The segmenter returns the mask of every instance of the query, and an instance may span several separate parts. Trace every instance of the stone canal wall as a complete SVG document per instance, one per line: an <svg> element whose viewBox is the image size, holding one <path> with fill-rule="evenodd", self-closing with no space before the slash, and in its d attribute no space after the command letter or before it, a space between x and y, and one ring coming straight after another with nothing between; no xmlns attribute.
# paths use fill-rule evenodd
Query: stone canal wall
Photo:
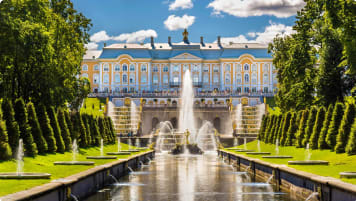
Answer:
<svg viewBox="0 0 356 201"><path fill-rule="evenodd" d="M107 164L101 165L67 177L63 179L54 180L49 183L23 191L8 195L4 197L0 198L1 201L64 201L71 200L71 194L80 199L87 197L108 185L115 182L114 181L111 175L117 178L119 178L129 173L128 167L135 168L139 166L140 161L144 162L148 162L148 158L153 159L155 152L153 151L149 151L131 157L126 159L121 159Z"/></svg>
<svg viewBox="0 0 356 201"><path fill-rule="evenodd" d="M223 150L218 151L220 157L224 158L228 162L242 171L247 171L251 174L253 178L262 181L267 181L272 175L272 179L270 183L275 185L277 191L283 191L291 193L292 196L298 199L307 199L312 193L316 194L309 200L318 201L356 201L356 185L344 182L338 179L330 177L325 177L287 167L286 165L278 165L270 163L257 159Z"/></svg>

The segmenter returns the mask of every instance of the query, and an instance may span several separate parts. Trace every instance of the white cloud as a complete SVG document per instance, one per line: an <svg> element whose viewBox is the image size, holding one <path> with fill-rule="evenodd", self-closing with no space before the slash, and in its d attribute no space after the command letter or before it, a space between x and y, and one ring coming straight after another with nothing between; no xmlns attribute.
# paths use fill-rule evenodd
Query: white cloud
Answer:
<svg viewBox="0 0 356 201"><path fill-rule="evenodd" d="M96 50L98 48L98 44L94 43L95 42L91 42L87 44L85 44L85 48L87 48L89 50Z"/></svg>
<svg viewBox="0 0 356 201"><path fill-rule="evenodd" d="M260 43L267 44L273 41L274 38L278 35L290 35L296 32L292 29L292 26L287 26L283 24L278 24L270 22L270 25L265 27L265 28L264 32L249 32L247 35L252 38L254 38L252 40L248 40L245 35L241 35L234 37L225 37L221 38L222 43L231 43L229 42L238 43Z"/></svg>
<svg viewBox="0 0 356 201"><path fill-rule="evenodd" d="M183 10L184 9L189 9L193 8L193 5L192 0L175 0L174 2L169 5L169 10L176 10L180 8Z"/></svg>
<svg viewBox="0 0 356 201"><path fill-rule="evenodd" d="M195 21L195 16L189 16L185 14L181 17L173 15L170 15L164 22L165 27L169 30L172 31L181 29L185 29L192 25Z"/></svg>
<svg viewBox="0 0 356 201"><path fill-rule="evenodd" d="M96 43L104 41L107 41L111 39L110 36L107 35L106 31L102 31L98 32L94 34L90 37L90 41L92 42L96 42Z"/></svg>
<svg viewBox="0 0 356 201"><path fill-rule="evenodd" d="M222 12L238 17L260 16L265 15L272 15L281 18L289 17L295 15L299 10L303 8L305 4L304 0L213 0L213 2L209 3L208 7L213 8L213 14L216 15L221 14Z"/></svg>
<svg viewBox="0 0 356 201"><path fill-rule="evenodd" d="M135 32L131 33L127 33L121 34L118 36L112 38L113 40L120 41L125 41L128 43L133 43L142 42L147 38L152 37L156 38L157 36L157 32L151 29L147 29L149 30L142 30Z"/></svg>

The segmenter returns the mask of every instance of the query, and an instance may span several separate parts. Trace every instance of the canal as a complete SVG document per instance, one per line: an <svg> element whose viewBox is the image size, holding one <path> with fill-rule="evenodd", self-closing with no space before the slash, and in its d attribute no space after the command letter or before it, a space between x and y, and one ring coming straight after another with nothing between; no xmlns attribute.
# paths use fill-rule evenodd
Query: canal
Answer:
<svg viewBox="0 0 356 201"><path fill-rule="evenodd" d="M156 158L149 165L145 165L139 170L133 171L130 175L120 178L118 182L88 198L86 201L169 201L177 200L180 201L271 201L285 201L293 200L289 194L280 192L275 192L272 185L262 182L252 181L250 176L242 171L233 170L233 167L225 163L215 154L193 155L180 155L176 156L167 154L156 154Z"/></svg>

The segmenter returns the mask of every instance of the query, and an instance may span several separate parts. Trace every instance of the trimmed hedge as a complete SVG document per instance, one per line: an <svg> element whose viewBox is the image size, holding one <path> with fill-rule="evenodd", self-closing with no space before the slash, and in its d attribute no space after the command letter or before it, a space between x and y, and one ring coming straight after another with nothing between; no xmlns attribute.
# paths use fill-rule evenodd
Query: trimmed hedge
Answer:
<svg viewBox="0 0 356 201"><path fill-rule="evenodd" d="M104 143L108 143L107 135L106 135L107 133L105 123L103 117L99 117L98 120L98 124L101 137L103 139Z"/></svg>
<svg viewBox="0 0 356 201"><path fill-rule="evenodd" d="M352 104L347 104L346 109L343 116L340 127L338 131L337 140L337 145L336 143L335 149L336 153L345 153L345 148L348 142L349 137L352 125L354 120L355 114L355 106Z"/></svg>
<svg viewBox="0 0 356 201"><path fill-rule="evenodd" d="M346 148L346 153L349 155L355 155L356 153L356 116L354 119L354 122L351 129L350 135Z"/></svg>
<svg viewBox="0 0 356 201"><path fill-rule="evenodd" d="M279 121L279 116L276 115L274 118L273 124L271 130L271 131L268 137L267 142L268 143L273 143L274 134L276 129L277 129Z"/></svg>
<svg viewBox="0 0 356 201"><path fill-rule="evenodd" d="M292 117L291 112L287 112L286 116L284 120L282 130L281 129L280 145L285 146L285 144L287 137L287 132L289 128L291 117L291 115Z"/></svg>
<svg viewBox="0 0 356 201"><path fill-rule="evenodd" d="M88 119L88 115L86 114L82 114L82 119L86 129L86 140L88 145L91 145L91 133Z"/></svg>
<svg viewBox="0 0 356 201"><path fill-rule="evenodd" d="M0 119L0 160L7 160L11 159L12 155L12 153L11 148L9 144L8 139L5 122L2 120L2 116ZM0 114L1 116L1 112L0 110Z"/></svg>
<svg viewBox="0 0 356 201"><path fill-rule="evenodd" d="M299 123L298 131L296 135L296 142L295 144L297 148L303 147L302 141L303 141L305 133L305 130L309 114L309 110L304 110L302 114L301 119Z"/></svg>
<svg viewBox="0 0 356 201"><path fill-rule="evenodd" d="M323 107L320 107L317 113L315 123L313 129L313 131L311 135L309 140L310 148L313 149L318 149L318 143L319 135L321 131L323 124L324 119L325 121L325 107L321 106Z"/></svg>
<svg viewBox="0 0 356 201"><path fill-rule="evenodd" d="M330 149L333 150L336 144L336 137L338 133L338 129L339 129L342 118L343 117L344 107L342 103L336 103L333 112L330 125L329 126L327 134L326 141Z"/></svg>
<svg viewBox="0 0 356 201"><path fill-rule="evenodd" d="M280 129L280 125L281 125L283 117L282 115L278 115L277 120L276 127L273 133L273 138L271 143L276 143L276 140L278 139L277 137L279 136L277 136Z"/></svg>
<svg viewBox="0 0 356 201"><path fill-rule="evenodd" d="M53 106L46 109L49 111L47 111L50 121L51 126L53 130L54 136L56 140L57 150L57 152L62 153L66 152L65 151L65 147L61 132L58 122L57 116L55 110Z"/></svg>
<svg viewBox="0 0 356 201"><path fill-rule="evenodd" d="M46 108L43 104L42 104L37 107L36 107L38 119L40 124L43 135L46 140L48 147L48 152L51 153L55 153L57 150L56 139L55 139L53 130L50 123L50 120L47 113Z"/></svg>
<svg viewBox="0 0 356 201"><path fill-rule="evenodd" d="M101 136L100 138L100 133L97 121L96 120L93 116L90 116L90 126L92 137L92 144L96 146L100 146L100 142Z"/></svg>
<svg viewBox="0 0 356 201"><path fill-rule="evenodd" d="M72 149L72 141L69 129L68 130L67 122L65 117L65 113L62 108L59 108L57 112L57 117L58 121L61 131L62 138L64 142L65 147L65 151L71 151Z"/></svg>
<svg viewBox="0 0 356 201"><path fill-rule="evenodd" d="M263 136L266 128L266 126L268 119L269 116L268 116L264 114L262 117L262 121L261 122L258 136L258 140L262 141L263 140Z"/></svg>
<svg viewBox="0 0 356 201"><path fill-rule="evenodd" d="M317 112L317 108L314 106L312 106L310 111L309 114L308 119L306 123L305 133L304 137L302 141L302 146L305 147L309 142L310 137L313 131L314 124L316 119Z"/></svg>
<svg viewBox="0 0 356 201"><path fill-rule="evenodd" d="M8 99L4 99L2 103L2 110L3 114L2 115L4 120L6 124L6 128L8 137L9 144L12 150L12 153L15 155L18 146L20 135L19 127L17 122L15 119L15 114L12 102Z"/></svg>
<svg viewBox="0 0 356 201"><path fill-rule="evenodd" d="M262 139L265 143L266 141L267 140L270 129L270 127L272 123L273 119L273 115L269 115L269 116L266 127L265 131L263 135L263 139Z"/></svg>
<svg viewBox="0 0 356 201"><path fill-rule="evenodd" d="M285 140L284 146L292 146L295 138L295 134L298 128L297 119L298 114L294 112L292 114L291 112L291 117L288 130L287 132L287 136L286 141Z"/></svg>
<svg viewBox="0 0 356 201"><path fill-rule="evenodd" d="M44 137L43 136L42 130L39 123L35 109L34 104L31 102L30 101L27 105L28 117L29 124L31 128L31 132L38 149L38 153L43 155L47 153L48 147L47 143Z"/></svg>
<svg viewBox="0 0 356 201"><path fill-rule="evenodd" d="M323 122L323 126L320 132L319 138L318 141L318 148L321 149L325 149L329 148L327 142L326 143L326 138L330 122L332 117L333 109L333 105L330 104L328 108L328 110L325 116L325 118Z"/></svg>

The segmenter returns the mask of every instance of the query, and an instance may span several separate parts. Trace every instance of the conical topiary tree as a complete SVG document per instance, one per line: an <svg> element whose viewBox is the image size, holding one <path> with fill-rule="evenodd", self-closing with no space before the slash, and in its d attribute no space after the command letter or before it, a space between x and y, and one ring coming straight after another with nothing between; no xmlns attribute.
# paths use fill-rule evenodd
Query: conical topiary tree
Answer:
<svg viewBox="0 0 356 201"><path fill-rule="evenodd" d="M90 145L91 143L91 135L90 130L89 123L87 119L88 115L84 113L81 114L81 115L84 126L85 126L86 133L85 137L86 136L87 145Z"/></svg>
<svg viewBox="0 0 356 201"><path fill-rule="evenodd" d="M281 136L283 128L284 123L286 116L286 114L283 114L280 121L279 127L277 132L275 141L279 140L278 141L280 145Z"/></svg>
<svg viewBox="0 0 356 201"><path fill-rule="evenodd" d="M343 116L344 108L343 104L341 103L336 103L332 114L331 122L329 126L326 138L326 143L327 141L328 147L333 151L336 144L336 135L337 137L339 127Z"/></svg>
<svg viewBox="0 0 356 201"><path fill-rule="evenodd" d="M295 134L297 130L298 126L297 122L297 118L298 114L294 112L292 112L291 115L290 124L287 132L287 136L286 140L284 144L286 146L292 146L295 138Z"/></svg>
<svg viewBox="0 0 356 201"><path fill-rule="evenodd" d="M273 133L273 138L271 143L276 143L276 139L278 139L278 133L280 129L281 124L283 116L282 115L278 115L277 120L276 127Z"/></svg>
<svg viewBox="0 0 356 201"><path fill-rule="evenodd" d="M12 155L11 147L10 146L8 142L8 138L6 128L5 122L3 121L1 117L0 118L0 160L7 160L11 159ZM1 110L0 112L0 117L1 115Z"/></svg>
<svg viewBox="0 0 356 201"><path fill-rule="evenodd" d="M106 134L107 133L103 117L98 117L98 124L101 137L104 141L104 143L107 143L108 142Z"/></svg>
<svg viewBox="0 0 356 201"><path fill-rule="evenodd" d="M291 112L287 112L286 115L286 116L283 123L283 127L281 133L280 141L280 145L285 146L285 144L287 137L287 132L289 128L290 125L291 115L292 117Z"/></svg>
<svg viewBox="0 0 356 201"><path fill-rule="evenodd" d="M39 123L34 105L31 101L27 105L28 117L28 121L31 128L31 132L37 147L39 155L40 154L46 154L46 153L48 149L47 143L44 137L43 136L42 130Z"/></svg>
<svg viewBox="0 0 356 201"><path fill-rule="evenodd" d="M4 120L6 124L6 128L9 142L9 144L11 148L13 154L15 154L17 150L18 145L20 136L19 128L18 124L15 119L15 114L12 102L8 99L4 99L2 103L3 119Z"/></svg>
<svg viewBox="0 0 356 201"><path fill-rule="evenodd" d="M270 128L272 124L273 119L273 115L269 115L265 131L263 137L263 141L266 142L267 142L268 137L270 130Z"/></svg>
<svg viewBox="0 0 356 201"><path fill-rule="evenodd" d="M56 140L57 150L58 153L64 153L65 151L65 147L61 132L58 122L57 116L55 110L53 106L47 108L47 112L49 117L51 126L53 130L54 136Z"/></svg>
<svg viewBox="0 0 356 201"><path fill-rule="evenodd" d="M313 129L317 113L317 108L314 106L313 105L309 113L308 119L306 124L305 133L304 137L302 141L302 146L305 147L309 142L310 137L313 131Z"/></svg>
<svg viewBox="0 0 356 201"><path fill-rule="evenodd" d="M54 136L53 130L50 123L50 120L47 113L46 108L43 104L41 104L36 107L36 109L37 115L43 135L47 143L48 149L48 153L55 153L57 150L56 140Z"/></svg>
<svg viewBox="0 0 356 201"><path fill-rule="evenodd" d="M273 121L273 123L270 134L269 135L267 141L267 143L273 143L274 133L278 126L278 124L279 118L276 114Z"/></svg>
<svg viewBox="0 0 356 201"><path fill-rule="evenodd" d="M24 147L25 154L28 156L35 157L37 154L37 148L35 143L34 142L31 132L31 128L29 125L28 120L28 116L25 104L22 98L20 98L15 101L15 108L14 106L15 112L15 118L18 123L19 127L20 134L20 138L23 139Z"/></svg>
<svg viewBox="0 0 356 201"><path fill-rule="evenodd" d="M69 131L71 135L72 138L73 127L72 123L71 116L68 110L64 110L64 113L67 126ZM72 139L73 141L73 138Z"/></svg>
<svg viewBox="0 0 356 201"><path fill-rule="evenodd" d="M352 104L347 104L346 109L343 116L339 130L338 129L337 142L335 148L336 153L343 153L345 152L345 148L348 142L349 137L351 129L355 115L355 106Z"/></svg>
<svg viewBox="0 0 356 201"><path fill-rule="evenodd" d="M297 133L296 134L296 144L295 142L296 147L303 147L302 141L303 141L305 133L305 130L309 114L309 112L308 110L304 110L302 114L301 119L299 124Z"/></svg>
<svg viewBox="0 0 356 201"><path fill-rule="evenodd" d="M57 116L59 125L61 130L62 138L64 142L65 146L65 151L71 151L72 149L72 141L71 136L69 130L67 126L67 122L65 118L65 114L62 108L59 108L57 112Z"/></svg>
<svg viewBox="0 0 356 201"><path fill-rule="evenodd" d="M85 125L83 121L82 116L79 111L78 113L77 111L76 115L76 119L78 122L78 128L79 130L78 134L79 132L78 140L79 146L85 148L83 147L88 147L87 134Z"/></svg>
<svg viewBox="0 0 356 201"><path fill-rule="evenodd" d="M325 106L324 108L323 106L319 108L317 113L315 123L313 129L313 131L311 135L309 140L310 148L313 149L318 149L318 143L319 135L321 131L323 124L324 119L325 121L325 111L326 113Z"/></svg>
<svg viewBox="0 0 356 201"><path fill-rule="evenodd" d="M97 122L93 116L90 116L90 123L91 121L90 125L92 137L92 144L96 146L99 146L100 145L100 141L101 137L100 138L100 133Z"/></svg>
<svg viewBox="0 0 356 201"><path fill-rule="evenodd" d="M262 117L262 118L259 131L258 136L258 140L262 141L261 140L263 139L263 135L265 131L267 120L268 116L264 114Z"/></svg>
<svg viewBox="0 0 356 201"><path fill-rule="evenodd" d="M111 143L115 143L115 137L116 137L114 133L113 126L112 122L110 117L105 117L107 127L109 136L110 136L111 142Z"/></svg>
<svg viewBox="0 0 356 201"><path fill-rule="evenodd" d="M349 155L355 155L356 153L356 117L354 118L354 122L353 124L350 132L350 136L346 147L346 153Z"/></svg>
<svg viewBox="0 0 356 201"><path fill-rule="evenodd" d="M318 149L325 149L329 148L327 143L326 142L326 137L328 130L330 122L332 117L333 110L333 106L331 103L328 108L327 112L324 119L322 129L321 129L318 141Z"/></svg>

